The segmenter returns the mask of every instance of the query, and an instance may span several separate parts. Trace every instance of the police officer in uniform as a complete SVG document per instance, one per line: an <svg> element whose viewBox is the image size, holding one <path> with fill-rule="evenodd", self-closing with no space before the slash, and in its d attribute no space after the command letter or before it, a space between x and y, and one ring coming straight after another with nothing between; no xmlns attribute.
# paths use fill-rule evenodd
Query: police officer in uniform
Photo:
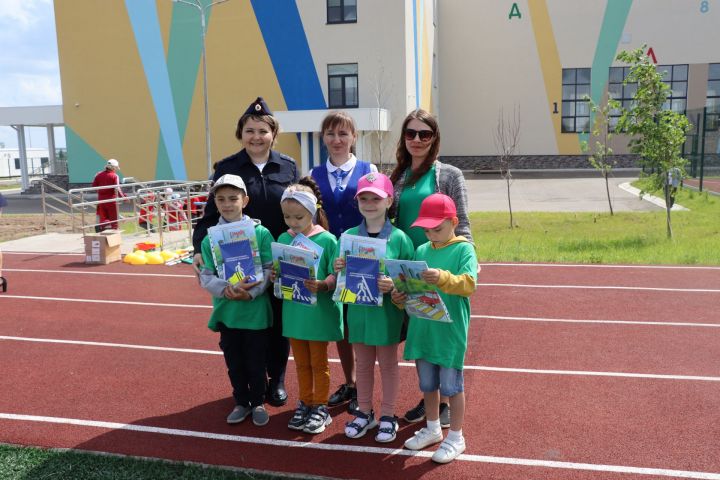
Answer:
<svg viewBox="0 0 720 480"><path fill-rule="evenodd" d="M287 229L279 202L286 187L297 182L299 177L295 160L288 156L272 150L279 131L279 124L263 99L259 96L247 109L238 121L235 137L244 145L242 150L218 162L213 178L213 182L225 174L239 175L245 183L250 200L243 212L250 217L259 220L272 234L275 239ZM284 385L284 378L290 349L288 339L282 336L281 301L270 295L273 312L273 323L270 342L266 358L266 368L268 376L268 387L266 401L273 406L282 406L288 401ZM200 247L209 227L216 225L220 217L211 193L206 205L203 217L198 221L193 234L193 245L196 253L193 259L194 266L198 272L201 261Z"/></svg>

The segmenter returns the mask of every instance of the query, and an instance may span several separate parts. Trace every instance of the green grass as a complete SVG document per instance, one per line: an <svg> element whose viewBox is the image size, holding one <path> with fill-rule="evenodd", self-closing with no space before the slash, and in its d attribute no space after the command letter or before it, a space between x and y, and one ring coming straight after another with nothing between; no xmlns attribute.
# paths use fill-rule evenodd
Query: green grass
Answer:
<svg viewBox="0 0 720 480"><path fill-rule="evenodd" d="M5 190L16 189L21 187L21 183L0 183L0 191Z"/></svg>
<svg viewBox="0 0 720 480"><path fill-rule="evenodd" d="M471 214L470 219L480 262L543 262L603 264L679 264L720 265L720 197L683 189L678 194L676 202L690 209L690 211L672 211L673 239L666 239L665 211L649 212L619 212L612 216L608 213L567 213L519 212L514 214L516 228L509 229L509 214L505 212L479 212Z"/></svg>
<svg viewBox="0 0 720 480"><path fill-rule="evenodd" d="M4 480L60 479L87 480L250 480L261 480L289 478L285 476L274 476L256 472L207 467L195 464L188 464L158 460L149 460L103 454L21 447L0 444L0 477Z"/></svg>

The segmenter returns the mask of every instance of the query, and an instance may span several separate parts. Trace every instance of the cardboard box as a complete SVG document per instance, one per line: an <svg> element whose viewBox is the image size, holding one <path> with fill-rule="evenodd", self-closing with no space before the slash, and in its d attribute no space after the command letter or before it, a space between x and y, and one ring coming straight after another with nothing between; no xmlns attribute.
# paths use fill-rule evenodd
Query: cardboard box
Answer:
<svg viewBox="0 0 720 480"><path fill-rule="evenodd" d="M107 264L121 260L121 249L122 237L119 230L106 230L102 232L85 235L84 240L85 246L86 264Z"/></svg>

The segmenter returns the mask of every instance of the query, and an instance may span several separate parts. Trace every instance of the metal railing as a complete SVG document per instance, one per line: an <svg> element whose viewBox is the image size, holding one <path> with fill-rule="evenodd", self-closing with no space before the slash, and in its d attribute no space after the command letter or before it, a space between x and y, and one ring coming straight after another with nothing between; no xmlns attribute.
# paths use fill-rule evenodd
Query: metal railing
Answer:
<svg viewBox="0 0 720 480"><path fill-rule="evenodd" d="M178 231L187 232L187 241L183 235L180 243L192 244L192 235L193 227L202 213L210 182L206 181L191 182L168 180L159 180L98 187L75 188L67 191L43 179L41 183L44 230L48 232L48 219L50 215L60 214L65 217L72 232L80 232L84 235L104 229L108 226L99 222L95 213L98 205L113 204L118 211L117 223L126 234L142 236L158 234L160 247L177 241L177 235L173 235L176 239L172 241L167 232ZM122 196L101 200L97 198L99 192L110 189L122 191ZM133 207L122 208L129 202ZM122 227L132 223L134 228Z"/></svg>
<svg viewBox="0 0 720 480"><path fill-rule="evenodd" d="M43 224L44 232L48 233L48 216L58 214L60 218L66 220L68 226L72 232L76 232L76 224L73 206L73 200L79 200L79 198L66 190L44 179L39 179L41 190L43 217Z"/></svg>

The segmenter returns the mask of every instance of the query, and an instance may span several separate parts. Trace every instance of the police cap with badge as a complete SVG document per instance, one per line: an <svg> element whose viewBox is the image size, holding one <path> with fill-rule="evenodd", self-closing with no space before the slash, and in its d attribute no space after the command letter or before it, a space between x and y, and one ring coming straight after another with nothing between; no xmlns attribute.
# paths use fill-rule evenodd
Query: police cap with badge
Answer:
<svg viewBox="0 0 720 480"><path fill-rule="evenodd" d="M250 104L244 113L244 115L257 115L262 116L267 115L272 116L273 114L262 97L258 97L255 101Z"/></svg>

